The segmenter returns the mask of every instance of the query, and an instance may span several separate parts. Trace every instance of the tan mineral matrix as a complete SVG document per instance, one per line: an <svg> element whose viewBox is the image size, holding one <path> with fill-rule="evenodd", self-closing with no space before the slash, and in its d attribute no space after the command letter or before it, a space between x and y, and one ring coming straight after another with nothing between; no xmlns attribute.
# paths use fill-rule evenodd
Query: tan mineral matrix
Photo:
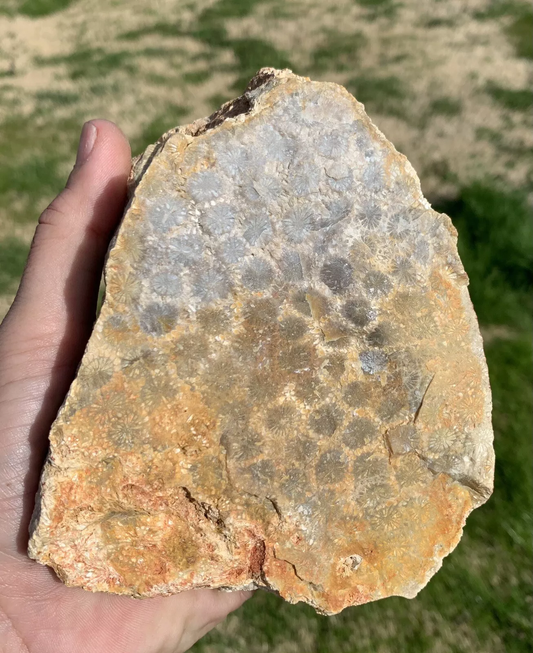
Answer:
<svg viewBox="0 0 533 653"><path fill-rule="evenodd" d="M305 601L326 614L392 595L415 597L458 543L467 515L490 496L493 479L491 400L482 342L456 246L457 234L448 217L431 210L411 165L370 121L362 106L340 85L310 81L286 71L263 69L250 83L245 94L209 118L170 131L135 161L130 182L130 202L107 257L105 300L75 380L50 432L50 449L31 526L30 556L52 567L66 584L92 590L147 597L203 587L227 589L267 588L291 602Z"/></svg>

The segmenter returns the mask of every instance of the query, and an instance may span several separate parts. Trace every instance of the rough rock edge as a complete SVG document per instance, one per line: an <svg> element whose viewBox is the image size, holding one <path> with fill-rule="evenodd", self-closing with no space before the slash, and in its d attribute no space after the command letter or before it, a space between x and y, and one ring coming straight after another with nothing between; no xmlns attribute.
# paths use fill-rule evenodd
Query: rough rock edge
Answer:
<svg viewBox="0 0 533 653"><path fill-rule="evenodd" d="M137 186L155 158L173 135L178 133L195 138L229 120L234 120L253 111L262 95L274 86L294 77L310 83L310 78L295 75L288 69L262 68L250 81L244 93L236 99L227 102L211 115L184 126L178 126L168 131L142 153L132 160L132 166L128 181L128 201L121 220L109 245L104 268L104 279L109 253L113 248L124 218L130 208ZM471 511L487 501L493 489L493 469L483 483L471 478L457 478L448 472L432 470L430 461L416 451L415 452L433 474L444 474L453 482L467 489L472 499L472 507L464 516L449 550L443 556L440 551L433 554L434 565L428 569L423 583L413 588L406 587L397 595L413 599L425 586L443 564L443 559L455 549L461 538L466 520ZM39 558L39 540L38 528L40 520L47 521L42 489L55 475L52 471L57 468L51 450L46 459L36 498L35 508L29 526L30 540L28 548L29 556L42 564L50 564L65 584L70 585L65 573L50 561L44 562ZM278 591L270 584L263 569L267 556L267 544L263 537L258 537L253 550L259 554L254 562L254 569L250 568L251 578L243 585L218 587L222 591L240 591L260 588L278 595ZM378 139L385 141L390 149L403 160L406 171L415 182L418 199L426 208L431 209L431 205L423 195L418 175L406 157L398 151L365 113L365 121ZM472 344L479 356L483 356L483 347L477 319L465 284L462 289L466 316L470 315L470 333ZM183 488L186 498L210 520L213 516L211 506L196 501L187 488ZM483 389L487 411L485 415L491 415L491 397L488 373L485 366L483 377ZM313 584L300 576L295 565L291 562L277 557L274 545L269 553L272 557L286 563L292 568L296 577L313 589ZM457 232L447 214L442 214L445 219L446 226L457 246ZM320 614L331 615L337 613L324 610L309 597L305 600ZM479 426L484 435L491 430L489 419ZM319 82L337 87L348 93L342 86L334 83ZM256 497L269 502L269 497ZM139 595L134 598L148 598ZM68 393L58 413L68 397Z"/></svg>
<svg viewBox="0 0 533 653"><path fill-rule="evenodd" d="M240 115L250 113L256 104L257 97L271 88L274 83L296 76L288 69L279 70L272 68L262 68L252 79L242 95L235 99L227 102L208 117L198 119L188 125L172 128L160 137L156 143L148 146L145 151L132 160L132 169L128 179L128 196L132 197L135 189L154 158L164 147L169 138L178 132L193 137L198 136L218 126L229 119L233 119ZM309 82L309 78L301 78Z"/></svg>

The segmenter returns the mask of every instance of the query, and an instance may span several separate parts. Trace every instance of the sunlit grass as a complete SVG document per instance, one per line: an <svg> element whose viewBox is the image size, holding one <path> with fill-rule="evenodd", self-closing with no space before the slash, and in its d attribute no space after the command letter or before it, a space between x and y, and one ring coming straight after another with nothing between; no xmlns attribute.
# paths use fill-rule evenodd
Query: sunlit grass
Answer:
<svg viewBox="0 0 533 653"><path fill-rule="evenodd" d="M62 187L65 183L63 168L65 162L73 159L77 141L82 124L75 116L58 120L51 111L46 118L40 117L40 109L28 116L14 114L0 124L0 207L12 222L28 222L36 220L38 210L43 208Z"/></svg>

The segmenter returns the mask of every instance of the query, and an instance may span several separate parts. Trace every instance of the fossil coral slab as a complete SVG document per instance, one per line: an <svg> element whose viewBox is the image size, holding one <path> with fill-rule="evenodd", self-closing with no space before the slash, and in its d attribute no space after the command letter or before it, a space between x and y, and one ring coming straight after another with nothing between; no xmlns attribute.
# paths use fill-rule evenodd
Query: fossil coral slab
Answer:
<svg viewBox="0 0 533 653"><path fill-rule="evenodd" d="M50 433L50 450L31 527L30 556L53 567L67 585L136 596L169 594L193 588L269 588L291 602L306 601L325 614L391 595L414 597L458 543L467 514L490 496L494 465L490 419L491 400L481 339L456 246L456 233L448 217L434 212L423 197L415 170L370 121L361 104L337 84L312 82L286 71L261 70L243 96L207 119L170 131L135 162L131 179L131 199L106 263L106 297L79 370Z"/></svg>

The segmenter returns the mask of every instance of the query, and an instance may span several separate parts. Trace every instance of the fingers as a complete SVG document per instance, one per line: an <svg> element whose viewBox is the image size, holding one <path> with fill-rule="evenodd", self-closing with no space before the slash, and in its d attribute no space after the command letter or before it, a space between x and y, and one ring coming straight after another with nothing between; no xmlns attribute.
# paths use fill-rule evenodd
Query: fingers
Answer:
<svg viewBox="0 0 533 653"><path fill-rule="evenodd" d="M179 651L187 651L192 645L226 618L228 614L236 610L253 595L253 592L247 591L226 592L218 590L195 590L190 593L189 615L186 620Z"/></svg>
<svg viewBox="0 0 533 653"><path fill-rule="evenodd" d="M27 527L33 507L39 472L46 449L49 428L63 400L87 341L93 320L101 271L109 239L122 214L126 195L126 181L130 166L130 148L121 131L111 122L96 120L84 127L77 162L64 190L42 214L33 241L29 258L15 302L0 328L0 511L0 544L24 557L27 541Z"/></svg>
<svg viewBox="0 0 533 653"><path fill-rule="evenodd" d="M202 589L189 591L177 596L164 599L170 609L178 607L178 603L186 597L186 604L179 609L179 613L183 621L183 628L177 651L181 653L187 651L192 645L223 620L232 612L236 610L255 593L251 591L242 591L228 592L217 590ZM174 598L175 605L171 606Z"/></svg>
<svg viewBox="0 0 533 653"><path fill-rule="evenodd" d="M105 120L95 120L85 124L81 136L76 164L64 189L41 215L34 237L28 261L16 299L3 328L9 334L10 346L33 344L51 346L51 351L67 338L73 359L79 356L85 345L93 320L101 270L109 240L122 214L126 196L126 181L130 168L130 150L128 142L117 126Z"/></svg>

